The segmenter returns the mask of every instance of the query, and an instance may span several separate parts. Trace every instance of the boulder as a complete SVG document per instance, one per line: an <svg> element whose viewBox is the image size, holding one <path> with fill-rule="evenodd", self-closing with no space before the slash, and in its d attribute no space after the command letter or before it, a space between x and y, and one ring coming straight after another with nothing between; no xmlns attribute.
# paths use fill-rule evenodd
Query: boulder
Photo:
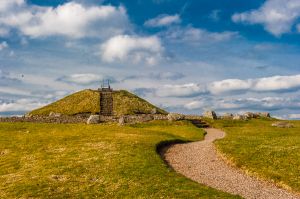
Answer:
<svg viewBox="0 0 300 199"><path fill-rule="evenodd" d="M256 118L255 114L251 112L247 112L243 114L244 119L245 118L248 119Z"/></svg>
<svg viewBox="0 0 300 199"><path fill-rule="evenodd" d="M203 116L206 118L215 119L213 120L217 119L217 116L215 112L213 111L208 111L204 112Z"/></svg>
<svg viewBox="0 0 300 199"><path fill-rule="evenodd" d="M27 113L23 116L26 118L31 118L32 116L32 114L28 113Z"/></svg>
<svg viewBox="0 0 300 199"><path fill-rule="evenodd" d="M281 121L280 122L276 122L272 124L273 127L284 128L293 128L294 127L293 124L287 122Z"/></svg>
<svg viewBox="0 0 300 199"><path fill-rule="evenodd" d="M154 114L153 117L154 120L168 120L168 119L167 115L159 114Z"/></svg>
<svg viewBox="0 0 300 199"><path fill-rule="evenodd" d="M90 116L87 121L87 124L96 124L100 123L100 119L99 115L90 115Z"/></svg>
<svg viewBox="0 0 300 199"><path fill-rule="evenodd" d="M246 120L246 118L242 115L236 114L238 115L234 115L233 118L233 120Z"/></svg>
<svg viewBox="0 0 300 199"><path fill-rule="evenodd" d="M229 113L225 113L222 117L222 119L233 119L233 114Z"/></svg>
<svg viewBox="0 0 300 199"><path fill-rule="evenodd" d="M151 114L157 114L157 110L158 109L154 108L151 110Z"/></svg>
<svg viewBox="0 0 300 199"><path fill-rule="evenodd" d="M169 113L167 117L169 121L176 121L185 119L184 115L176 113Z"/></svg>
<svg viewBox="0 0 300 199"><path fill-rule="evenodd" d="M125 116L121 116L119 119L118 123L121 127L122 126L125 124Z"/></svg>
<svg viewBox="0 0 300 199"><path fill-rule="evenodd" d="M270 116L271 118L270 113L266 112L261 112L257 114L261 117L270 118Z"/></svg>
<svg viewBox="0 0 300 199"><path fill-rule="evenodd" d="M49 117L61 117L62 114L60 113L50 112L49 115Z"/></svg>

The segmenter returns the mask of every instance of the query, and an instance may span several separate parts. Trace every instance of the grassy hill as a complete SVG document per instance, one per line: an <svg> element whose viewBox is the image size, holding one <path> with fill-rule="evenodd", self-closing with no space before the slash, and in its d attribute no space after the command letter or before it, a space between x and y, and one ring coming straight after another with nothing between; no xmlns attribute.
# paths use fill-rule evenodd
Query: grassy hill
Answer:
<svg viewBox="0 0 300 199"><path fill-rule="evenodd" d="M79 91L53 103L41 108L32 111L28 114L35 115L48 115L52 112L59 113L66 115L74 115L84 113L93 113L91 114L99 113L100 107L100 95L98 91L94 90L88 90ZM150 113L155 107L158 113L164 114L168 113L167 112L159 108L158 108L141 98L125 90L120 91L114 91L113 96L113 102L114 112L116 116L135 114L142 114L142 113L146 114Z"/></svg>
<svg viewBox="0 0 300 199"><path fill-rule="evenodd" d="M186 178L166 166L164 162L156 152L156 146L163 141L170 141L179 139L185 141L193 141L203 139L204 131L185 121L178 122L157 121L148 123L121 127L115 124L86 125L82 124L44 124L22 123L0 123L0 198L121 198L223 198L229 199L238 197L201 185Z"/></svg>

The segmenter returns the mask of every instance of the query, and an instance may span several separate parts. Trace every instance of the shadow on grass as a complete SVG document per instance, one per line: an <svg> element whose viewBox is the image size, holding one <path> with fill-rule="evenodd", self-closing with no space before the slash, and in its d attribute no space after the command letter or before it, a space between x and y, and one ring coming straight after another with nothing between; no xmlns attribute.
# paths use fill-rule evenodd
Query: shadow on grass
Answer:
<svg viewBox="0 0 300 199"><path fill-rule="evenodd" d="M186 141L178 139L173 139L175 140L169 140L163 141L157 144L156 145L156 153L160 155L161 158L164 162L169 168L173 169L173 168L167 161L165 157L165 153L166 153L168 149L174 145L179 144L183 144L193 142L191 141Z"/></svg>

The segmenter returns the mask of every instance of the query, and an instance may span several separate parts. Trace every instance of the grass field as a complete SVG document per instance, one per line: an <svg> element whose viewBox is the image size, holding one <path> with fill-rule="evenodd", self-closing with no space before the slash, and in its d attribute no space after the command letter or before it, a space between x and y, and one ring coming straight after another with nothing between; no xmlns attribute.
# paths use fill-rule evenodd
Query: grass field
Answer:
<svg viewBox="0 0 300 199"><path fill-rule="evenodd" d="M0 198L123 198L239 198L198 184L187 179L176 173L167 167L156 152L156 145L162 141L179 139L185 141L199 140L203 138L204 132L186 121L173 123L165 122L156 122L122 127L112 124L94 125L72 124L42 124L20 123L0 123Z"/></svg>
<svg viewBox="0 0 300 199"><path fill-rule="evenodd" d="M224 129L227 134L226 138L216 142L218 149L235 165L245 170L252 175L261 177L269 181L274 182L280 186L290 189L296 192L300 193L300 121L290 121L296 127L287 129L283 128L270 127L274 121L259 119L261 120L241 121L217 120L219 121L214 122L214 126Z"/></svg>

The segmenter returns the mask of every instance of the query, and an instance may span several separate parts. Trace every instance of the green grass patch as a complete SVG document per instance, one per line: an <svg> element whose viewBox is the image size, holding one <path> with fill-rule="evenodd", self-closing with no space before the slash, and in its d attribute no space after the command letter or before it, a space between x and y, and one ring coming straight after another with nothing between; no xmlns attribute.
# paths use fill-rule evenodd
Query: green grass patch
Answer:
<svg viewBox="0 0 300 199"><path fill-rule="evenodd" d="M257 120L244 121L218 120L213 123L214 127L222 128L228 134L225 138L216 142L218 149L235 165L245 170L254 176L258 176L268 180L286 188L292 189L293 191L300 192L300 121L290 121L296 128L279 128L270 126L275 121L271 119L255 119Z"/></svg>
<svg viewBox="0 0 300 199"><path fill-rule="evenodd" d="M85 113L89 113L94 114L99 113L100 109L100 96L99 91L87 89L70 95L66 97L48 105L44 107L39 108L29 113L31 115L44 115L48 116L51 112L64 114L65 115L73 115ZM123 90L119 91L113 91L113 111L116 116L136 114L150 114L155 107L158 114L167 114L167 112L155 106L143 99L127 91Z"/></svg>
<svg viewBox="0 0 300 199"><path fill-rule="evenodd" d="M21 123L0 123L0 196L4 198L93 198L97 197L104 198L239 198L198 184L176 173L166 166L156 151L156 145L162 142L175 140L192 141L203 139L204 132L185 121L171 123L167 121L157 121L155 122L120 127L114 124L89 125L79 124L43 124Z"/></svg>

